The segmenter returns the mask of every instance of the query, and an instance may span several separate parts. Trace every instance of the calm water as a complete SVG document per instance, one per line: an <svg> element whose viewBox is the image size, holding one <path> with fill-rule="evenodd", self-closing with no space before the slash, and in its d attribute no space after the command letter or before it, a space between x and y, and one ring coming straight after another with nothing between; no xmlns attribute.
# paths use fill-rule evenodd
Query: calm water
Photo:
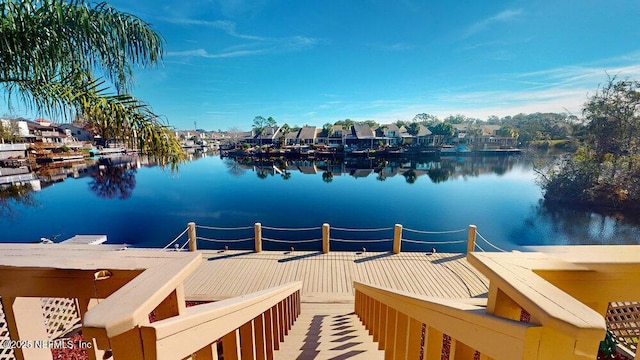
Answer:
<svg viewBox="0 0 640 360"><path fill-rule="evenodd" d="M402 224L406 230L403 238L415 241L440 243L436 245L404 243L403 250L427 250L434 246L440 251L464 251L465 244L442 244L466 239L466 232L436 235L425 232L466 229L469 224L477 225L479 234L501 248L512 249L530 245L565 244L640 244L640 228L626 219L576 211L551 212L540 206L541 192L535 181L535 175L524 157L449 158L438 161L430 159L408 161L355 159L344 162L320 162L298 161L249 163L208 156L183 165L177 174L155 167L93 167L81 173L79 178L70 178L32 193L32 205L13 204L4 210L0 225L0 242L30 242L60 234L59 240L78 234L108 234L109 243L126 243L138 247L162 247L177 236L190 221L210 227L250 227L257 221L270 228L313 228L309 230L294 232L270 229L263 232L264 238L280 240L313 240L321 237L319 227L326 222L332 226L331 237L337 239L392 239L394 224ZM223 231L198 228L198 236L216 239L240 239L252 237L252 230ZM331 243L334 249L361 249L363 244ZM390 249L390 242L378 242L365 245L368 249ZM288 249L290 244L265 242L266 249ZM319 249L319 243L296 243L295 249ZM381 229L380 231L354 232L334 228ZM248 243L229 243L229 248L241 248L253 245ZM223 244L201 242L200 246L217 249ZM484 249L492 249L479 240Z"/></svg>

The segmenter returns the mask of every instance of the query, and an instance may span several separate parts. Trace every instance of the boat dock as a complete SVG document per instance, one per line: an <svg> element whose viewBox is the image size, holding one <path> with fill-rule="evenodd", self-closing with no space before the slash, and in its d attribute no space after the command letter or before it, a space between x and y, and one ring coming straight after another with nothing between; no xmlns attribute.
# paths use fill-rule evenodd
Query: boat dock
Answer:
<svg viewBox="0 0 640 360"><path fill-rule="evenodd" d="M488 291L488 280L477 270L469 264L464 254L448 253L404 252L396 254L392 252L332 252L328 253L296 251L292 252L265 251L258 253L250 250L214 251L204 250L202 264L185 280L185 295L187 300L219 300L242 295L296 281L302 281L301 302L342 302L353 303L354 299L353 281L356 281L427 296L450 298L462 298L485 297Z"/></svg>

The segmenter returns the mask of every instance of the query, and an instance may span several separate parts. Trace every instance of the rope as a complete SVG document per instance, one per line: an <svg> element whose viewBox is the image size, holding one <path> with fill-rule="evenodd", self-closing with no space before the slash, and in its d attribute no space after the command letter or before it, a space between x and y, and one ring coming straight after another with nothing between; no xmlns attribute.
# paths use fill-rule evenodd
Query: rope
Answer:
<svg viewBox="0 0 640 360"><path fill-rule="evenodd" d="M332 241L350 243L373 243L388 242L393 241L393 239L389 239L369 240L349 240L343 239L331 238L330 240Z"/></svg>
<svg viewBox="0 0 640 360"><path fill-rule="evenodd" d="M385 228L379 228L363 229L343 228L335 227L331 227L331 230L345 231L360 232L367 232L384 231L393 230L393 227Z"/></svg>
<svg viewBox="0 0 640 360"><path fill-rule="evenodd" d="M186 229L176 237L176 238L163 248L163 250L165 250L169 248L171 246L181 237L188 231L188 228L184 228Z"/></svg>
<svg viewBox="0 0 640 360"><path fill-rule="evenodd" d="M411 229L407 228L403 228L404 231L412 232L416 233L425 234L445 234L458 233L467 231L467 229L454 230L446 231L424 231Z"/></svg>
<svg viewBox="0 0 640 360"><path fill-rule="evenodd" d="M252 226L244 227L226 228L220 227L216 227L200 225L196 225L196 228L199 228L211 230L242 230L253 229L253 227Z"/></svg>
<svg viewBox="0 0 640 360"><path fill-rule="evenodd" d="M236 239L232 240L218 239L214 239L202 237L198 237L195 239L206 241L220 243L236 243L248 241L253 240L255 239L253 238Z"/></svg>
<svg viewBox="0 0 640 360"><path fill-rule="evenodd" d="M303 228L278 228L274 227L262 226L262 229L280 231L306 231L317 230L321 230L321 227Z"/></svg>
<svg viewBox="0 0 640 360"><path fill-rule="evenodd" d="M483 240L490 246L499 251L504 252L508 252L508 251L503 249L499 247L498 247L490 242L477 232L476 231L477 236L478 236Z"/></svg>
<svg viewBox="0 0 640 360"><path fill-rule="evenodd" d="M482 252L486 252L479 244L475 243L475 246L481 250Z"/></svg>
<svg viewBox="0 0 640 360"><path fill-rule="evenodd" d="M184 250L187 245L188 245L189 241L188 239L180 248L179 250L181 251Z"/></svg>
<svg viewBox="0 0 640 360"><path fill-rule="evenodd" d="M468 242L466 240L448 241L420 241L416 240L402 239L402 242L414 243L419 244L455 244Z"/></svg>
<svg viewBox="0 0 640 360"><path fill-rule="evenodd" d="M262 240L271 242L280 243L296 244L301 243L308 243L322 241L322 239L318 239L300 240L291 241L283 240L279 240L262 237Z"/></svg>

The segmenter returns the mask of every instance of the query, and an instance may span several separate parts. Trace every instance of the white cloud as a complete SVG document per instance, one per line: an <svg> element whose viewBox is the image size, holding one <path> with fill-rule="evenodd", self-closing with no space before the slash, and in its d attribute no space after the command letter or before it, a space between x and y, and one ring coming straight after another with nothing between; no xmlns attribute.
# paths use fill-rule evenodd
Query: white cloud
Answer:
<svg viewBox="0 0 640 360"><path fill-rule="evenodd" d="M524 13L522 9L516 9L514 10L505 10L497 14L477 22L469 26L463 34L463 38L467 38L485 30L494 24L504 22L510 21L516 18Z"/></svg>

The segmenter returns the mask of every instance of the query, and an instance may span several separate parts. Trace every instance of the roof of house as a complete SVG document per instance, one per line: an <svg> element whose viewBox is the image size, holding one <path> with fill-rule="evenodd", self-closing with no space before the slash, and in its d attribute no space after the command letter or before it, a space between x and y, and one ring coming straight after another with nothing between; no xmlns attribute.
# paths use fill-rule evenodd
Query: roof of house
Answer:
<svg viewBox="0 0 640 360"><path fill-rule="evenodd" d="M361 125L353 125L353 128L355 132L355 136L359 139L363 139L374 138L375 134L373 130L372 130L370 126L363 124Z"/></svg>
<svg viewBox="0 0 640 360"><path fill-rule="evenodd" d="M305 126L303 127L302 127L299 134L299 138L302 139L314 139L316 136L316 127L314 126Z"/></svg>

